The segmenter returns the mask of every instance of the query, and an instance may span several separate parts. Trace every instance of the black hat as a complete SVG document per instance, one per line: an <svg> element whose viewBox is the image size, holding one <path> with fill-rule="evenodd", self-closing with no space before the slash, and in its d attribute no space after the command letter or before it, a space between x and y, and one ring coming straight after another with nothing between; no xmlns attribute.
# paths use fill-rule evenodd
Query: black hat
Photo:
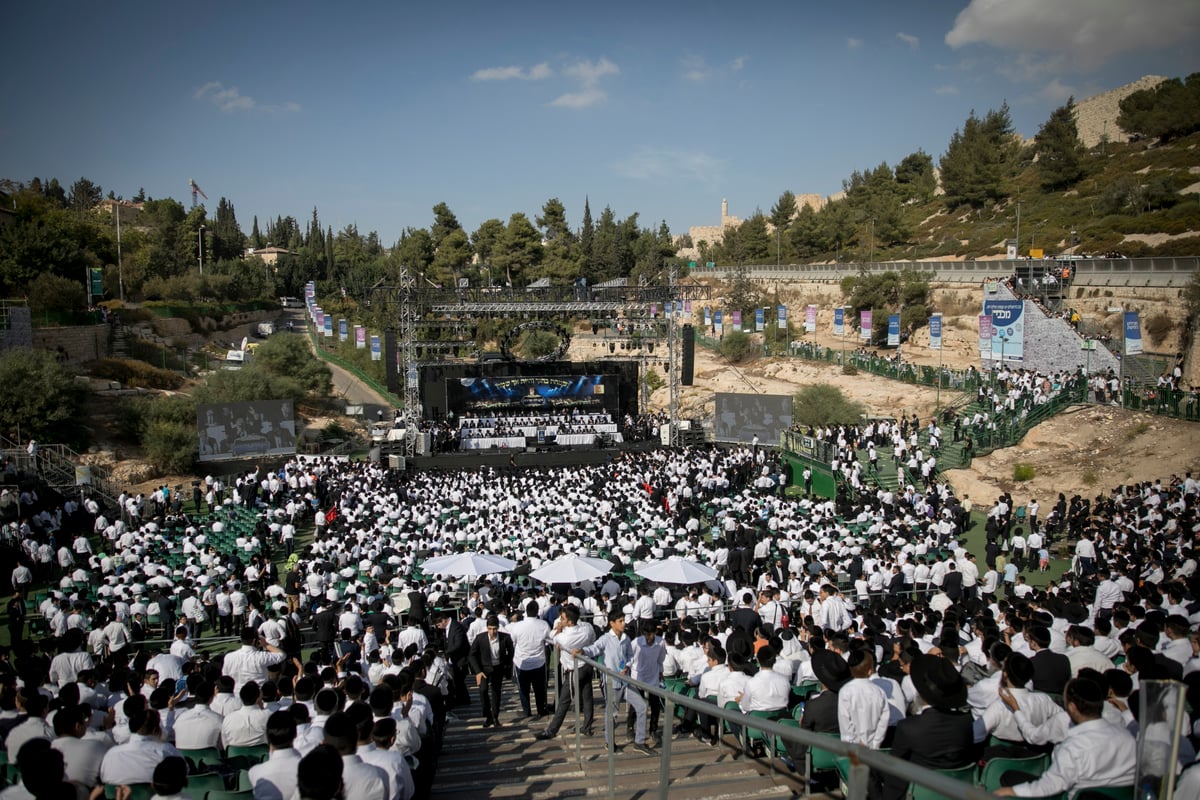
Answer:
<svg viewBox="0 0 1200 800"><path fill-rule="evenodd" d="M831 651L822 649L815 652L812 656L812 667L817 678L824 686L835 693L841 689L852 677L848 663L839 655Z"/></svg>
<svg viewBox="0 0 1200 800"><path fill-rule="evenodd" d="M930 706L943 710L955 710L965 705L967 700L967 687L958 670L946 659L940 656L923 654L914 658L911 664L910 675L917 692Z"/></svg>
<svg viewBox="0 0 1200 800"><path fill-rule="evenodd" d="M1067 605L1064 610L1064 616L1068 623L1073 624L1081 624L1087 621L1089 617L1088 609L1079 602L1074 602Z"/></svg>

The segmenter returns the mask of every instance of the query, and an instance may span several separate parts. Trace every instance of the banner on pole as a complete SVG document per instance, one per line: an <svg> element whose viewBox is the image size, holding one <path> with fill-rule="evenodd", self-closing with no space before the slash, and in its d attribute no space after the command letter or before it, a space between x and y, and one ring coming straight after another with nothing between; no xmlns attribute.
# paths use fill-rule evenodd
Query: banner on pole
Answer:
<svg viewBox="0 0 1200 800"><path fill-rule="evenodd" d="M765 326L765 310L762 308L755 308L755 332L761 332Z"/></svg>
<svg viewBox="0 0 1200 800"><path fill-rule="evenodd" d="M900 317L897 313L888 316L887 344L891 347L898 347L900 344Z"/></svg>
<svg viewBox="0 0 1200 800"><path fill-rule="evenodd" d="M816 324L817 306L810 304L806 306L805 313L805 328L806 332L813 333L816 329Z"/></svg>
<svg viewBox="0 0 1200 800"><path fill-rule="evenodd" d="M348 322L345 318L338 321L338 337L339 341L346 341L348 338Z"/></svg>
<svg viewBox="0 0 1200 800"><path fill-rule="evenodd" d="M777 328L780 330L786 330L787 326L787 311L786 306L780 304L777 308Z"/></svg>
<svg viewBox="0 0 1200 800"><path fill-rule="evenodd" d="M929 318L930 340L930 348L938 350L942 349L942 315L938 313L933 315Z"/></svg>
<svg viewBox="0 0 1200 800"><path fill-rule="evenodd" d="M382 356L380 335L370 335L370 341L371 361L380 361Z"/></svg>
<svg viewBox="0 0 1200 800"><path fill-rule="evenodd" d="M871 340L873 323L873 311L869 310L864 310L860 312L860 339L868 342Z"/></svg>
<svg viewBox="0 0 1200 800"><path fill-rule="evenodd" d="M366 328L360 325L355 325L355 339L356 349L366 349Z"/></svg>
<svg viewBox="0 0 1200 800"><path fill-rule="evenodd" d="M742 313L740 310L735 310L730 312L731 316L732 325L735 331L740 331L742 328L742 321L741 317Z"/></svg>
<svg viewBox="0 0 1200 800"><path fill-rule="evenodd" d="M845 308L838 308L834 309L834 335L839 336L843 336L845 331Z"/></svg>
<svg viewBox="0 0 1200 800"><path fill-rule="evenodd" d="M1125 355L1137 355L1142 354L1142 337L1140 329L1140 324L1139 313L1136 311L1128 311L1124 313L1124 349Z"/></svg>
<svg viewBox="0 0 1200 800"><path fill-rule="evenodd" d="M981 358L990 358L992 332L991 317L985 314L979 316L978 320L979 328L979 345Z"/></svg>

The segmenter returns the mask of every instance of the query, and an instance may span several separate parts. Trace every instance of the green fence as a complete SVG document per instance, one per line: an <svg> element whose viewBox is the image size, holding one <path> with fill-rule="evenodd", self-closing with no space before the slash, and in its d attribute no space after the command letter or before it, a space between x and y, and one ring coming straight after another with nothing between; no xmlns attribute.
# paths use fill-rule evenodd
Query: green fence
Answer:
<svg viewBox="0 0 1200 800"><path fill-rule="evenodd" d="M390 392L374 378L365 373L351 362L323 348L320 342L321 337L316 335L314 327L310 325L307 328L308 334L318 356L328 362L336 365L350 373L379 394L395 407L399 408L404 404L398 397Z"/></svg>

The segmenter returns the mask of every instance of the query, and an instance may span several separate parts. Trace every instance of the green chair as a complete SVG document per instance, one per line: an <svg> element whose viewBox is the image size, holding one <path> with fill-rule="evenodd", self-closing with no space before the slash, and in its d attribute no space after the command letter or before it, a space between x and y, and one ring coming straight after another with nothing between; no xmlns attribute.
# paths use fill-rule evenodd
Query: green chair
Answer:
<svg viewBox="0 0 1200 800"><path fill-rule="evenodd" d="M989 791L994 791L1001 787L1000 778L1007 770L1017 770L1039 777L1048 767L1050 758L1046 755L1037 756L1018 758L1008 758L1000 757L989 760L980 770L976 783L983 788Z"/></svg>
<svg viewBox="0 0 1200 800"><path fill-rule="evenodd" d="M774 748L770 741L771 737L763 730L746 725L743 729L744 735L744 750L749 752L753 744L761 743L765 750ZM748 717L775 721L788 719L786 709L781 709L774 711L752 711L748 713Z"/></svg>
<svg viewBox="0 0 1200 800"><path fill-rule="evenodd" d="M951 769L940 769L936 771L948 777L970 784L974 782L976 771L976 764L970 764L959 768ZM953 800L934 791L916 784L911 784L909 794L910 800Z"/></svg>
<svg viewBox="0 0 1200 800"><path fill-rule="evenodd" d="M220 773L213 772L209 773L188 775L187 793L193 797L202 797L207 791L226 791L226 786L224 778Z"/></svg>
<svg viewBox="0 0 1200 800"><path fill-rule="evenodd" d="M244 764L250 766L256 765L266 760L269 755L269 747L265 745L257 745L253 746L232 746L227 749L227 760L240 766Z"/></svg>
<svg viewBox="0 0 1200 800"><path fill-rule="evenodd" d="M820 691L821 685L819 681L808 680L793 686L791 690L793 694L798 696L802 701L807 699L809 694L815 691Z"/></svg>
<svg viewBox="0 0 1200 800"><path fill-rule="evenodd" d="M811 781L814 773L822 771L831 771L837 769L837 755L831 751L816 747L809 747L806 754L805 771L806 787ZM827 733L823 735L835 740L840 740L840 735Z"/></svg>
<svg viewBox="0 0 1200 800"><path fill-rule="evenodd" d="M789 756L786 745L786 741L781 737L774 737L774 752L776 756L781 758ZM777 721L782 726L792 728L799 729L799 721L793 718L784 718Z"/></svg>
<svg viewBox="0 0 1200 800"><path fill-rule="evenodd" d="M236 789L238 791L248 791L253 789L252 784L249 778L248 771L244 769L238 771Z"/></svg>
<svg viewBox="0 0 1200 800"><path fill-rule="evenodd" d="M1102 797L1111 800L1134 800L1135 796L1135 786L1129 785L1130 786L1108 787L1098 787L1078 790L1076 797L1086 800Z"/></svg>
<svg viewBox="0 0 1200 800"><path fill-rule="evenodd" d="M207 767L212 767L222 763L224 759L219 748L200 748L198 749L180 749L180 753L194 765L197 771L199 771Z"/></svg>

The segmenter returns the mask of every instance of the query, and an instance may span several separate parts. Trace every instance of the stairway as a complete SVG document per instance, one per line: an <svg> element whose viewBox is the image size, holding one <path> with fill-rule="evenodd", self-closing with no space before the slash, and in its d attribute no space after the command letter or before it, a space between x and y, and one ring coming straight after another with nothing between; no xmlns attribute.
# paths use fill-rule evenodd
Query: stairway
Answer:
<svg viewBox="0 0 1200 800"><path fill-rule="evenodd" d="M127 326L119 324L114 326L111 341L110 353L113 358L126 359L130 358L129 341L129 330Z"/></svg>
<svg viewBox="0 0 1200 800"><path fill-rule="evenodd" d="M430 793L432 800L456 800L460 798L517 798L533 800L568 797L608 798L608 757L602 730L602 706L598 691L596 699L596 736L582 738L581 759L576 761L573 716L570 712L556 740L536 741L534 734L544 729L546 721L523 720L516 687L506 681L500 719L504 728L483 728L478 704L455 710L456 719L448 721L440 760ZM728 744L710 748L690 736L676 735L671 742L669 796L683 800L780 799L800 796L803 780L775 762L780 771L773 776L766 762L736 756ZM625 747L632 742L624 735L622 713L616 739L614 798L618 800L638 800L658 797L660 783L661 746L655 756L642 756Z"/></svg>

